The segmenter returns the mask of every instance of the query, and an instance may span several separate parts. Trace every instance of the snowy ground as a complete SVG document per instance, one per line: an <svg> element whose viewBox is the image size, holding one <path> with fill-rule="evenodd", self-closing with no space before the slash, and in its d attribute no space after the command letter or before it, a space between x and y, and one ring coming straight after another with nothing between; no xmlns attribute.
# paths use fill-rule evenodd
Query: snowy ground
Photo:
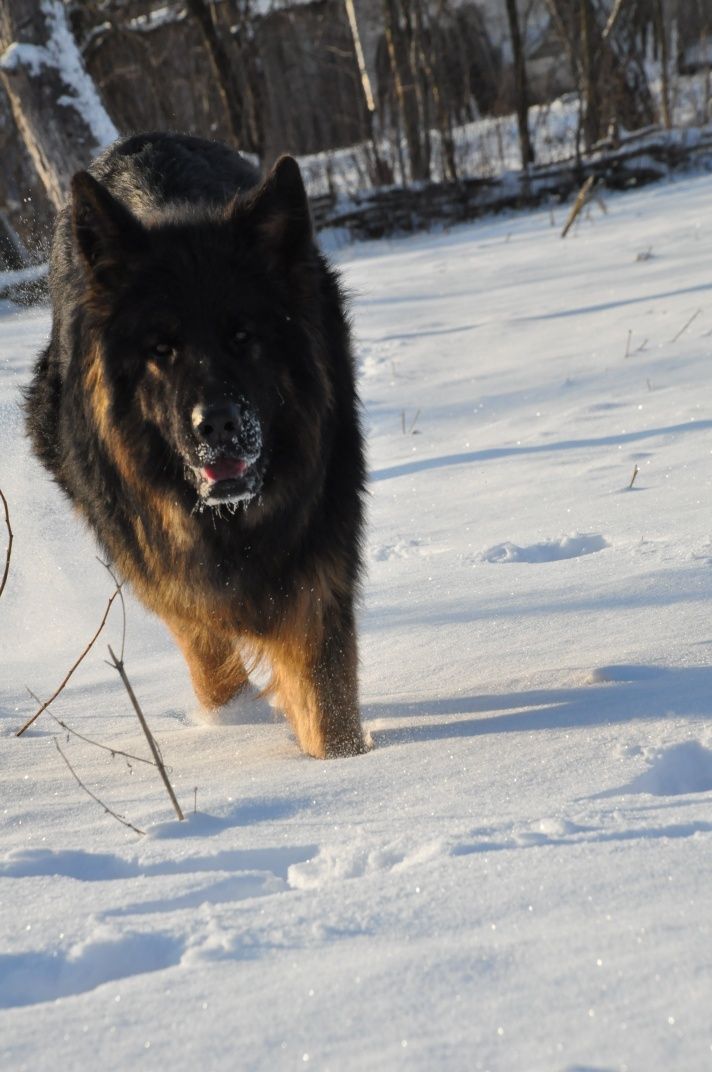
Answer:
<svg viewBox="0 0 712 1072"><path fill-rule="evenodd" d="M75 784L52 743L57 728L47 714L19 741L11 733L35 708L24 687L48 697L99 622L111 586L88 537L25 449L16 395L50 324L45 310L0 316L0 483L10 502L16 539L10 581L0 604L0 785L0 1067L7 1070L148 1069L490 1070L494 1072L695 1072L712 1067L712 527L709 506L712 483L712 234L709 177L697 177L610 199L562 243L547 211L488 221L440 234L348 248L338 254L353 298L373 475L362 647L362 710L377 747L365 758L321 763L300 756L284 724L248 712L246 725L195 726L186 671L162 627L130 600L126 664L168 761L183 807L199 811L179 825L151 768L127 764L74 739L61 743L87 785L149 834L140 838L105 815ZM54 711L83 733L129 751L145 751L124 693L101 648L82 666ZM117 641L121 620L112 614L107 639Z"/></svg>

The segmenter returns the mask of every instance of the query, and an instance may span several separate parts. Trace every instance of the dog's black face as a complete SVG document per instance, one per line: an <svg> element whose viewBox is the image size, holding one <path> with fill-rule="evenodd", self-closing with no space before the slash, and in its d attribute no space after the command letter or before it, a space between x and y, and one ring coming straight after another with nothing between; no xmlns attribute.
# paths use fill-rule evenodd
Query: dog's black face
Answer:
<svg viewBox="0 0 712 1072"><path fill-rule="evenodd" d="M247 505L263 496L296 494L312 460L310 446L320 429L309 427L311 413L324 411L324 379L312 329L301 310L314 307L319 295L304 293L314 280L309 261L314 258L306 199L296 164L285 159L258 190L224 209L199 207L173 210L170 217L141 223L87 174L76 177L74 185L74 236L85 261L88 287L84 302L101 326L103 368L114 420L136 454L136 465L147 479L168 484L199 508ZM291 420L280 423L280 409L288 403Z"/></svg>
<svg viewBox="0 0 712 1072"><path fill-rule="evenodd" d="M261 493L275 436L275 418L280 399L280 380L285 371L281 357L289 349L289 314L281 307L266 272L258 279L241 260L239 247L230 245L230 225L217 223L207 243L204 225L197 234L190 226L160 228L150 235L150 255L134 261L120 300L113 313L111 331L105 334L105 365L118 419L136 428L136 445L150 442L173 480L187 481L196 494L199 507L249 502Z"/></svg>

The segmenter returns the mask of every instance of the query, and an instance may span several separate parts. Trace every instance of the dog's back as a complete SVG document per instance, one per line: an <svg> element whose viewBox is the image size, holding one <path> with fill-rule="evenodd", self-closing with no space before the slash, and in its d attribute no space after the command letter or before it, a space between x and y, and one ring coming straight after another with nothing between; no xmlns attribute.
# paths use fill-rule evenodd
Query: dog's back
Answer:
<svg viewBox="0 0 712 1072"><path fill-rule="evenodd" d="M140 219L147 222L157 213L175 206L216 204L225 205L240 191L245 191L259 182L259 173L245 158L223 144L185 135L158 133L143 133L116 143L94 161L88 170Z"/></svg>

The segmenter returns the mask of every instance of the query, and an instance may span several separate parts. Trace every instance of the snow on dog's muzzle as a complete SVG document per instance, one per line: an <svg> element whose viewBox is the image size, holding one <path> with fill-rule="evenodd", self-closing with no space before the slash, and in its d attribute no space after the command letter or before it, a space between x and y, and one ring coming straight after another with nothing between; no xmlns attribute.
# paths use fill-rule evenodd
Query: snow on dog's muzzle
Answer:
<svg viewBox="0 0 712 1072"><path fill-rule="evenodd" d="M204 505L215 506L233 503L247 503L259 493L262 485L262 474L260 462L262 454L262 433L259 419L253 409L243 400L220 400L216 402L196 404L190 416L197 442L196 451L198 464L191 465L197 483L200 500Z"/></svg>

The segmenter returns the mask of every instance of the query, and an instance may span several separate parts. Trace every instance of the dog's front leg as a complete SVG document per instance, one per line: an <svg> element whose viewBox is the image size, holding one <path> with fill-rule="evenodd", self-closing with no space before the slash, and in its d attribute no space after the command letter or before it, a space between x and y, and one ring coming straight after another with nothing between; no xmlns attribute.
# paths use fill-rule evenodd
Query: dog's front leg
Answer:
<svg viewBox="0 0 712 1072"><path fill-rule="evenodd" d="M217 628L207 627L183 620L167 622L187 663L197 699L208 709L221 707L238 694L247 683L248 677L237 643L237 636Z"/></svg>
<svg viewBox="0 0 712 1072"><path fill-rule="evenodd" d="M290 622L289 628L265 645L274 673L273 685L277 701L291 723L303 751L318 758L327 758L357 755L367 750L361 726L358 705L357 672L357 649L353 612L349 609L333 608L326 613L312 609Z"/></svg>

